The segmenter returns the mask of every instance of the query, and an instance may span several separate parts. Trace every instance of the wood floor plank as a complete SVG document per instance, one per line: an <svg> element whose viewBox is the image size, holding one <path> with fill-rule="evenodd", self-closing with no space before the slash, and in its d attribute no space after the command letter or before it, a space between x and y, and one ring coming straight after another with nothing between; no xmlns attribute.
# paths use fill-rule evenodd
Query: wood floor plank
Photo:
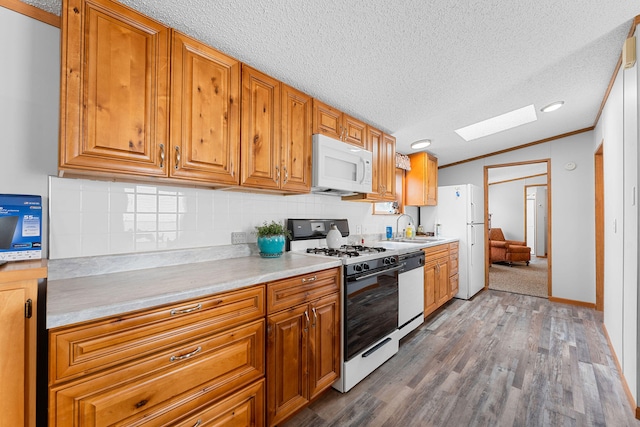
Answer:
<svg viewBox="0 0 640 427"><path fill-rule="evenodd" d="M283 427L370 426L400 427L415 426L617 426L640 427L628 402L602 329L602 315L591 309L549 302L545 299L496 291L483 291L469 301L453 300L426 320L423 325L403 339L398 353L349 392L344 394L330 390L287 422Z"/></svg>

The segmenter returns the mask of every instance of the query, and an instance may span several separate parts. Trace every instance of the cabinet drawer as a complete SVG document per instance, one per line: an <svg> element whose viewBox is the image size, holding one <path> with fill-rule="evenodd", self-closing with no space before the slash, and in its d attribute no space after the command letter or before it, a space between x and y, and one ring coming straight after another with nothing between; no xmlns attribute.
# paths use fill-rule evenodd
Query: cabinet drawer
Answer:
<svg viewBox="0 0 640 427"><path fill-rule="evenodd" d="M265 402L264 379L235 393L228 398L220 402L207 406L184 418L171 424L180 427L209 426L222 426L255 427L265 425ZM170 423L176 418L168 418L165 422Z"/></svg>
<svg viewBox="0 0 640 427"><path fill-rule="evenodd" d="M267 313L271 313L313 300L326 295L339 291L340 287L340 268L334 268L317 272L301 275L267 284Z"/></svg>
<svg viewBox="0 0 640 427"><path fill-rule="evenodd" d="M423 251L425 252L426 262L432 259L443 257L449 257L449 245L445 244L441 244L443 245L438 245L430 247L424 248Z"/></svg>
<svg viewBox="0 0 640 427"><path fill-rule="evenodd" d="M450 271L450 275L453 275L458 273L458 268L459 264L458 253L456 252L451 252L449 257Z"/></svg>
<svg viewBox="0 0 640 427"><path fill-rule="evenodd" d="M197 337L204 333L208 334L254 320L264 316L264 286L260 285L239 291L225 293L141 312L126 314L74 327L52 330L50 334L50 383L54 384L62 380L68 380L127 362L188 341Z"/></svg>
<svg viewBox="0 0 640 427"><path fill-rule="evenodd" d="M159 424L155 420L172 416L171 411L180 411L179 416L196 407L190 407L201 400L201 396L208 394L210 399L227 394L264 376L265 332L265 320L261 319L248 325L190 342L167 350L142 360L130 363L117 369L60 387L52 387L49 398L50 425L62 427L81 425L88 426Z"/></svg>

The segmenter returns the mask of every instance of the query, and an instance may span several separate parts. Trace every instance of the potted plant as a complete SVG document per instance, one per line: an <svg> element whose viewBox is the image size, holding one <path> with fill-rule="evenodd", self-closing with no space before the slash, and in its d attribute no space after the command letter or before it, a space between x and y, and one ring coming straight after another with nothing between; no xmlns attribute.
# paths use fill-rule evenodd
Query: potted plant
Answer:
<svg viewBox="0 0 640 427"><path fill-rule="evenodd" d="M257 236L257 243L261 256L267 258L276 258L281 256L283 252L286 238L291 238L290 232L281 224L274 221L267 223L266 220L262 226L256 226Z"/></svg>

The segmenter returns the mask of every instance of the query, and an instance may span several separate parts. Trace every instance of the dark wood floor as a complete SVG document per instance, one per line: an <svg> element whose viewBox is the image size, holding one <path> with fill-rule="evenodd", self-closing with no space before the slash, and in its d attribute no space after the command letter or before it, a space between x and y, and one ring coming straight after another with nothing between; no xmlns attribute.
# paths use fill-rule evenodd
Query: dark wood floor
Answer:
<svg viewBox="0 0 640 427"><path fill-rule="evenodd" d="M605 426L640 426L640 421L635 420L602 330L602 315L594 310L550 302L546 299L491 290L480 292L472 301L454 300L433 315L418 329L402 340L399 353L346 394L330 390L286 423L286 427L313 426Z"/></svg>

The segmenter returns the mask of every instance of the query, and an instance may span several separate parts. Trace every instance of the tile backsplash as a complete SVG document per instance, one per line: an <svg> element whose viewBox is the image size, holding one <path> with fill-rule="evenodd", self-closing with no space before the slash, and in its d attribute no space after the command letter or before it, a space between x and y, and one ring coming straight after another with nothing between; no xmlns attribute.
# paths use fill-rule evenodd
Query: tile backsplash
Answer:
<svg viewBox="0 0 640 427"><path fill-rule="evenodd" d="M272 219L281 222L288 218L348 218L352 235L356 235L356 226L360 225L363 234L384 233L385 225L395 226L397 216L373 216L370 203L344 202L338 197L311 194L286 196L172 186L50 177L49 190L50 205L49 218L50 228L49 255L50 259L59 259L216 246L231 244L231 232L246 231L248 243L255 242L254 227Z"/></svg>

